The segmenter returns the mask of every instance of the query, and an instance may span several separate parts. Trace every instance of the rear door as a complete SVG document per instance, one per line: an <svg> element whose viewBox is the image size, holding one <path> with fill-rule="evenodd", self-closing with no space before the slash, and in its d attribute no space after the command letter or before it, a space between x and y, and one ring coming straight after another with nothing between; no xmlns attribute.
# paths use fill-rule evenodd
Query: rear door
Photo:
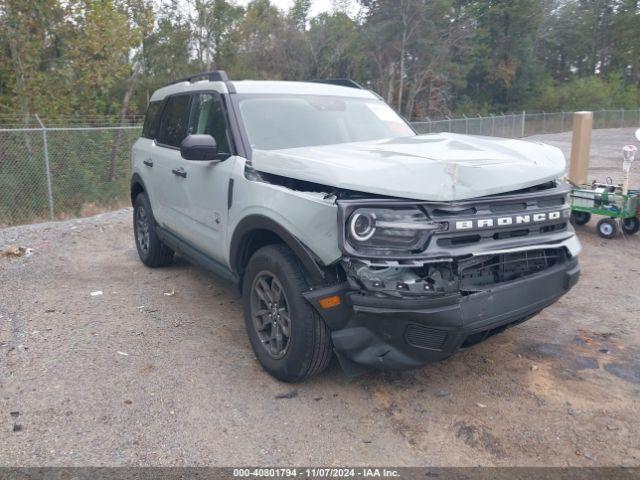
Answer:
<svg viewBox="0 0 640 480"><path fill-rule="evenodd" d="M141 137L133 144L132 152L133 168L135 173L139 174L143 180L148 198L151 204L152 209L157 220L161 209L160 205L156 200L157 189L155 184L157 180L153 168L156 151L156 140L159 133L160 119L164 102L163 100L150 102L145 116L145 120Z"/></svg>
<svg viewBox="0 0 640 480"><path fill-rule="evenodd" d="M154 194L159 204L159 209L156 215L156 220L162 225L184 237L189 223L185 218L188 205L187 187L186 183L187 175L183 167L179 146L187 134L189 118L189 111L192 95L189 93L174 95L167 98L160 122L160 128L153 155Z"/></svg>

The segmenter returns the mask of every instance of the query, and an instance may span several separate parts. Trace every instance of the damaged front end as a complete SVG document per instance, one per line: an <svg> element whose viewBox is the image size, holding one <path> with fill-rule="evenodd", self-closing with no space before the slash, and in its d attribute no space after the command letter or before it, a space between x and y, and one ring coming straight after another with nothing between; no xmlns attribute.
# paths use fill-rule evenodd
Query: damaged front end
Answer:
<svg viewBox="0 0 640 480"><path fill-rule="evenodd" d="M370 200L354 199L338 200L341 250L344 254L341 263L346 280L343 284L308 292L305 296L321 313L332 330L334 348L346 372L357 373L371 369L404 369L443 359L508 327L526 320L554 302L576 283L579 275L577 257L580 247L569 221L570 210L567 201L567 187L553 183L517 192L461 202L439 203L380 199ZM323 308L318 302L330 294L340 296L344 301L329 308Z"/></svg>

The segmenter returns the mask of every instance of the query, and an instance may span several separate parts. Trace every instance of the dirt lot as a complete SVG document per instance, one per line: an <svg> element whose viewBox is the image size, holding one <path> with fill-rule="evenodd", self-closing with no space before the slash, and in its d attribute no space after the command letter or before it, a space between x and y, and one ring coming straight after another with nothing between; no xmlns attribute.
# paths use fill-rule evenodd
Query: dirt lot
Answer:
<svg viewBox="0 0 640 480"><path fill-rule="evenodd" d="M593 224L581 228L583 278L572 292L537 317L444 362L409 372L347 378L335 363L323 376L296 386L279 383L263 372L255 359L245 335L239 300L231 287L202 270L179 259L170 269L148 270L137 260L130 224L130 209L85 219L0 230L0 245L15 244L35 248L33 255L0 260L0 465L221 465L250 464L443 466L448 465L640 465L640 298L637 291L640 268L640 236L604 241L596 236ZM612 168L616 165L594 163L595 168Z"/></svg>

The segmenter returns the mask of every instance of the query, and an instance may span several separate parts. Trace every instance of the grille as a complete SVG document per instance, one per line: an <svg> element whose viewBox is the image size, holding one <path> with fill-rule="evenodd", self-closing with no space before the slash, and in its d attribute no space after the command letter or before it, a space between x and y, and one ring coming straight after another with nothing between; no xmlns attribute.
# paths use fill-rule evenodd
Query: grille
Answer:
<svg viewBox="0 0 640 480"><path fill-rule="evenodd" d="M424 207L430 217L442 222L449 227L442 231L435 232L431 240L431 248L460 249L478 244L511 239L517 237L529 237L561 232L567 230L570 210L566 202L567 188L557 187L548 190L504 195L454 203L448 205L425 204ZM491 224L481 223L491 220ZM542 219L534 219L539 215Z"/></svg>
<svg viewBox="0 0 640 480"><path fill-rule="evenodd" d="M405 335L405 339L407 343L415 347L420 348L436 350L440 350L443 346L446 340L447 335L446 331L439 330L419 325L411 324L406 328Z"/></svg>
<svg viewBox="0 0 640 480"><path fill-rule="evenodd" d="M570 189L567 185L551 182L524 190L467 200L446 202L420 201L384 198L367 200L355 199L338 200L341 230L340 248L346 254L369 261L369 266L389 266L395 262L458 257L527 245L540 244L547 241L556 243L570 237L574 233L569 223L571 210L567 200ZM398 252L380 250L356 251L346 240L345 223L350 214L361 205L373 208L419 207L431 221L438 223L440 227L425 237L425 243L414 251Z"/></svg>
<svg viewBox="0 0 640 480"><path fill-rule="evenodd" d="M563 249L548 249L544 250L528 251L514 253L473 258L469 260L458 263L458 272L462 290L470 290L487 285L493 285L518 279L540 272L562 261L564 253Z"/></svg>

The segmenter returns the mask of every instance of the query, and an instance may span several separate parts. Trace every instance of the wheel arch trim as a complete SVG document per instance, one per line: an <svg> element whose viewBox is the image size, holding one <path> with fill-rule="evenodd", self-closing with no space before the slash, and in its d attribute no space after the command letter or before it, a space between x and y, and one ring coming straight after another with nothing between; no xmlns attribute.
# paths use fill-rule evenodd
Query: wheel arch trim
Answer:
<svg viewBox="0 0 640 480"><path fill-rule="evenodd" d="M139 173L136 172L132 175L130 185L130 193L132 206L135 200L133 194L135 190L135 186L138 185L142 188L142 190L147 196L147 197L151 203L151 199L149 197L149 192L144 182Z"/></svg>
<svg viewBox="0 0 640 480"><path fill-rule="evenodd" d="M321 264L301 241L280 224L268 217L258 214L254 214L246 217L239 222L234 230L230 244L229 253L229 261L232 271L241 276L243 272L243 266L241 265L243 249L252 232L263 230L272 233L281 239L297 256L307 273L311 276L312 280L319 283L323 281L326 276Z"/></svg>

